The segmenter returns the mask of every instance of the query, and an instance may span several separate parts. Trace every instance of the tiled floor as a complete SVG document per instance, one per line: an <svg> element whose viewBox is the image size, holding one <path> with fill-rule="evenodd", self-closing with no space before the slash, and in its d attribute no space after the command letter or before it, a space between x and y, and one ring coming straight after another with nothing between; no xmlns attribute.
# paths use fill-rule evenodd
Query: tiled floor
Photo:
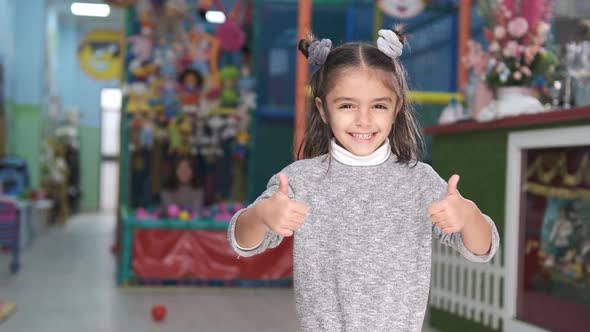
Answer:
<svg viewBox="0 0 590 332"><path fill-rule="evenodd" d="M112 240L115 218L105 215L87 215L76 216L64 227L51 228L46 234L38 236L22 257L22 271L15 277L8 273L8 255L0 254L0 299L16 302L18 311L6 321L0 324L0 332L86 332L103 331L114 332L185 331L214 332L221 331L283 332L296 331L296 320L292 291L288 289L240 289L206 288L121 289L114 286L114 261L109 250ZM168 309L168 316L164 323L154 323L149 315L151 306L158 303L165 304Z"/></svg>

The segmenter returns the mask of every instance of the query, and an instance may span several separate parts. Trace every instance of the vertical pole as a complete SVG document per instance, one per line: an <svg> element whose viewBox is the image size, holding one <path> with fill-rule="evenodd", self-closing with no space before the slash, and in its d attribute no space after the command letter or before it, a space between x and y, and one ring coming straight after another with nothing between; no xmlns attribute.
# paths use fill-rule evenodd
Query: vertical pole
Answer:
<svg viewBox="0 0 590 332"><path fill-rule="evenodd" d="M383 14L378 5L376 1L374 4L373 30L373 41L374 43L377 39L378 35L378 31L383 28Z"/></svg>
<svg viewBox="0 0 590 332"><path fill-rule="evenodd" d="M458 58L455 60L458 61L458 72L457 76L458 80L457 89L460 91L464 86L467 82L468 78L468 72L466 66L461 63L460 58L466 54L467 50L467 43L471 37L470 35L471 29L471 16L472 0L460 0L459 11L459 51Z"/></svg>
<svg viewBox="0 0 590 332"><path fill-rule="evenodd" d="M461 61L460 60L461 56L459 54L459 14L456 12L451 15L451 23L450 46L450 64L451 72L450 79L448 89L447 91L451 92L457 92L463 86L459 86L458 79Z"/></svg>
<svg viewBox="0 0 590 332"><path fill-rule="evenodd" d="M302 142L305 130L306 109L307 103L306 89L308 81L309 71L308 64L304 56L297 52L296 72L295 115L295 122L294 147L293 145L295 159L299 159L301 157L297 153ZM298 39L303 38L306 34L310 33L311 21L311 4L312 0L299 0L298 5Z"/></svg>

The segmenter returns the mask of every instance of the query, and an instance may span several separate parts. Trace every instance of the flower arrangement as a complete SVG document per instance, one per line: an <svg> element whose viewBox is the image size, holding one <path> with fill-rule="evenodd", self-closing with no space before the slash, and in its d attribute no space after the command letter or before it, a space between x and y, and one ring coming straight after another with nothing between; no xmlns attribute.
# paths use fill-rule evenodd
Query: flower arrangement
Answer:
<svg viewBox="0 0 590 332"><path fill-rule="evenodd" d="M535 77L541 75L546 75L553 71L558 62L555 54L550 48L549 35L550 27L549 22L553 6L553 0L482 0L478 2L480 12L487 22L487 27L484 32L489 48L484 52L482 45L474 41L468 42L468 52L462 59L464 64L472 68L479 77L483 77L490 88L495 88L507 86L531 86Z"/></svg>

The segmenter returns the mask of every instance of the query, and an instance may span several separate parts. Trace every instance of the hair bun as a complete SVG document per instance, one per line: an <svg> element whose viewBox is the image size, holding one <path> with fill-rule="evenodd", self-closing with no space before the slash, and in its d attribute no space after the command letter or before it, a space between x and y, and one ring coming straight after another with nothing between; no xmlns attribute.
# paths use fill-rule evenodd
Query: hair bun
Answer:
<svg viewBox="0 0 590 332"><path fill-rule="evenodd" d="M319 41L314 41L308 48L309 52L308 63L315 65L323 65L325 62L329 53L330 53L332 45L332 41L329 39L323 39Z"/></svg>
<svg viewBox="0 0 590 332"><path fill-rule="evenodd" d="M387 29L382 29L378 31L377 46L379 50L388 56L393 59L400 57L402 55L404 43L402 42L402 38L405 42L405 39L402 33L401 39L396 31Z"/></svg>

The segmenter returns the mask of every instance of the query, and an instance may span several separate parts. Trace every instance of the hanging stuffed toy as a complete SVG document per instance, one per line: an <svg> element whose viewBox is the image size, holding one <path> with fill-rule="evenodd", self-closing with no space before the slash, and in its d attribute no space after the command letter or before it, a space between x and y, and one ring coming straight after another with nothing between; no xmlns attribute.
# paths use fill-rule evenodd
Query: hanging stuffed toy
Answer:
<svg viewBox="0 0 590 332"><path fill-rule="evenodd" d="M151 121L148 116L143 122L141 126L141 129L139 139L139 144L142 150L151 150L153 146L154 140L154 125L152 121Z"/></svg>
<svg viewBox="0 0 590 332"><path fill-rule="evenodd" d="M237 1L229 15L219 0L213 0L217 8L224 13L227 18L227 20L218 27L215 34L220 43L222 49L228 52L233 52L238 51L245 45L246 39L245 34L239 25L240 21L239 15L242 13L240 0Z"/></svg>
<svg viewBox="0 0 590 332"><path fill-rule="evenodd" d="M129 70L132 76L132 81L137 81L146 82L158 69L156 65L150 61L152 54L153 45L150 36L146 35L136 35L128 38L132 46L131 51L133 58L129 65Z"/></svg>
<svg viewBox="0 0 590 332"><path fill-rule="evenodd" d="M170 119L174 117L178 114L178 101L175 86L175 82L170 79L166 79L162 87L161 95L163 103L164 108L164 112L167 118Z"/></svg>
<svg viewBox="0 0 590 332"><path fill-rule="evenodd" d="M229 116L224 118L225 124L220 134L220 136L221 140L226 141L236 136L236 135L238 131L238 121L236 117L232 116Z"/></svg>
<svg viewBox="0 0 590 332"><path fill-rule="evenodd" d="M157 18L156 35L156 40L164 44L171 43L178 43L185 44L188 40L184 28L184 23L188 16L186 15L187 7L186 0L168 0L163 4L163 9Z"/></svg>
<svg viewBox="0 0 590 332"><path fill-rule="evenodd" d="M149 104L150 110L154 113L158 113L164 110L164 105L162 97L162 89L164 83L161 78L155 77L150 84L149 99Z"/></svg>
<svg viewBox="0 0 590 332"><path fill-rule="evenodd" d="M201 99L201 95L203 87L203 77L198 71L191 69L186 69L178 76L178 93L182 108L183 113L189 113L194 114L198 112L198 107Z"/></svg>
<svg viewBox="0 0 590 332"><path fill-rule="evenodd" d="M187 116L183 116L180 121L178 128L181 139L181 143L180 154L183 155L187 155L191 152L193 127L191 117Z"/></svg>
<svg viewBox="0 0 590 332"><path fill-rule="evenodd" d="M178 61L179 56L176 49L179 48L168 44L160 44L154 50L154 63L159 67L159 71L160 75L166 78L175 78L177 74L176 65Z"/></svg>
<svg viewBox="0 0 590 332"><path fill-rule="evenodd" d="M128 86L126 90L127 90L128 99L127 108L127 112L131 113L142 112L146 112L150 111L149 100L149 92L146 84L139 82L135 82Z"/></svg>
<svg viewBox="0 0 590 332"><path fill-rule="evenodd" d="M249 66L247 65L242 65L240 71L240 77L237 83L238 91L239 89L240 94L251 92L254 90L255 81L253 77L251 75L251 70Z"/></svg>
<svg viewBox="0 0 590 332"><path fill-rule="evenodd" d="M236 82L239 77L239 72L237 68L233 66L227 66L222 69L220 74L222 82L221 103L221 107L226 107L233 108L238 107L239 99L236 87Z"/></svg>
<svg viewBox="0 0 590 332"><path fill-rule="evenodd" d="M218 60L219 56L220 42L217 38L206 32L204 26L201 24L195 24L190 31L190 35L189 56L191 60L190 67L200 72L203 76L208 78L207 86L213 89L218 89L219 85Z"/></svg>
<svg viewBox="0 0 590 332"><path fill-rule="evenodd" d="M167 130L169 145L168 153L172 155L176 155L180 154L182 142L180 133L177 124L177 118L174 118L169 121L168 125Z"/></svg>

